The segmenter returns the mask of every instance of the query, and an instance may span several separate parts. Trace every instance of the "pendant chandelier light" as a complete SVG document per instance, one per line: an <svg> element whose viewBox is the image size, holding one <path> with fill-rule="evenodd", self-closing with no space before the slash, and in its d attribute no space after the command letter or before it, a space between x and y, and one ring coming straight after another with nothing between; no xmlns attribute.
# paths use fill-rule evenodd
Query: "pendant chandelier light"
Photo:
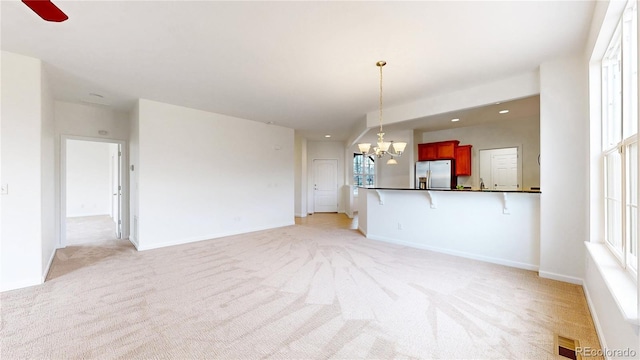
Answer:
<svg viewBox="0 0 640 360"><path fill-rule="evenodd" d="M362 143L358 144L359 149L362 154L366 156L374 155L378 158L381 158L386 155L390 155L390 159L386 163L394 166L398 163L394 157L400 157L406 148L407 142L396 142L392 141L386 142L384 140L384 134L382 124L383 118L382 114L383 108L382 73L382 68L386 65L386 61L379 61L375 64L380 68L380 84L379 107L379 128L377 146L371 149L371 143Z"/></svg>

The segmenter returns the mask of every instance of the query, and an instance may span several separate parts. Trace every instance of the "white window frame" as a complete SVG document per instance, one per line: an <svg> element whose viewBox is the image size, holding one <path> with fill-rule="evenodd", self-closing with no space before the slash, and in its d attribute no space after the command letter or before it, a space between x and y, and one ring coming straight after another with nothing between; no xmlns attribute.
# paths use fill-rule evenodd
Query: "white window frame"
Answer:
<svg viewBox="0 0 640 360"><path fill-rule="evenodd" d="M635 134L622 142L623 149L622 153L623 169L623 179L624 186L622 190L623 196L623 223L622 227L624 232L623 237L623 255L624 259L622 259L623 265L626 268L636 277L638 273L637 265L638 239L636 239L636 254L631 254L631 239L629 235L630 228L627 223L627 219L629 219L628 208L631 207L635 207L636 211L636 238L639 232L637 226L640 222L638 220L638 198L635 204L630 204L629 197L629 177L628 170L629 166L634 166L633 162L629 162L627 157L628 153L627 148L634 144L639 145L637 134ZM638 154L636 154L635 164L636 168L636 176L638 176ZM636 188L636 197L638 197L638 178L634 184Z"/></svg>
<svg viewBox="0 0 640 360"><path fill-rule="evenodd" d="M363 182L362 187L374 187L377 182L377 171L375 159L370 155L365 155L358 153L354 153L352 165L354 182L353 189L353 194L358 196L358 188L359 186L355 180L355 177L359 175L363 177ZM370 158L373 162L373 166L374 170L373 175L373 184L366 184L366 179L369 174L366 170L370 167L365 165L366 158ZM363 160L362 168L362 172L358 173L355 172L355 164L357 156L362 156Z"/></svg>
<svg viewBox="0 0 640 360"><path fill-rule="evenodd" d="M605 243L609 249L622 265L624 262L624 234L625 224L624 220L625 216L623 209L625 206L625 196L624 187L620 188L624 182L625 162L625 158L622 152L622 146L618 146L603 153L605 174L604 181L604 195L605 237ZM607 161L608 157L613 154L620 154L620 168L616 178L617 185L616 189L619 190L618 198L613 197L608 191L609 187L609 178L608 174L610 170L611 166ZM617 202L617 206L612 209L619 215L615 224L609 222L611 209L609 206L609 200ZM618 231L617 235L619 236L620 248L616 247L613 243L619 242L609 237L610 233L616 230Z"/></svg>
<svg viewBox="0 0 640 360"><path fill-rule="evenodd" d="M631 145L638 142L637 127L638 92L637 87L637 64L631 64L629 60L625 64L625 59L629 59L629 53L635 56L635 63L638 59L637 30L633 29L630 34L624 31L626 27L623 21L633 5L637 6L634 0L630 0L627 4L601 62L601 105L602 157L604 173L604 187L603 197L605 233L605 244L616 258L622 267L626 269L637 279L637 242L635 255L631 253L628 219L628 207L635 207L637 212L637 203L629 206L628 182L630 182L628 171L629 166L635 166L637 174L638 160L633 165L627 161L627 148ZM621 226L618 228L621 244L620 248L613 246L609 237L611 224L609 220L609 210L608 203L611 199L608 190L608 185L610 167L607 166L607 156L615 152L620 152L620 168L619 177L620 195L619 204L620 208L616 210L620 215L620 219L612 226ZM606 89L612 85L611 75L618 72L611 72L609 67L605 68L606 57L612 52L614 41L620 41L619 48L620 53L618 66L620 77L615 83L616 89ZM619 109L612 105L610 95L618 90L619 85ZM633 10L633 14L637 17L637 10ZM629 43L625 43L625 37L629 38ZM640 222L636 215L636 225ZM637 225L635 230L637 235Z"/></svg>

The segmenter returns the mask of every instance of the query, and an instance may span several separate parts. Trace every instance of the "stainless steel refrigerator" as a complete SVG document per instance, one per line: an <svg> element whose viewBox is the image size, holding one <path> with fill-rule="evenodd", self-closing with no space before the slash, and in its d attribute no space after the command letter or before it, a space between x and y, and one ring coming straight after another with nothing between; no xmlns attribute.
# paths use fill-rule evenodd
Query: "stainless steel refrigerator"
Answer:
<svg viewBox="0 0 640 360"><path fill-rule="evenodd" d="M436 160L434 161L422 161L416 162L415 169L415 189L450 189L454 188L456 179L454 175L453 160Z"/></svg>

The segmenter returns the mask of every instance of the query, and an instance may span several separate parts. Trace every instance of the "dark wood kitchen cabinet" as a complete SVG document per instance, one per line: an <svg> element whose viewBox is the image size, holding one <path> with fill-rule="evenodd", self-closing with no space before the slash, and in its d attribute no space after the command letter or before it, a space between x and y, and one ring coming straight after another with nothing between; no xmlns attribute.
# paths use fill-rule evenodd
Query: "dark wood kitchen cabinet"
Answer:
<svg viewBox="0 0 640 360"><path fill-rule="evenodd" d="M471 176L471 151L472 145L463 145L461 146L457 146L455 150L455 161L456 159L455 170L456 176Z"/></svg>
<svg viewBox="0 0 640 360"><path fill-rule="evenodd" d="M418 161L433 160L437 159L437 149L436 145L432 144L419 144L418 147Z"/></svg>
<svg viewBox="0 0 640 360"><path fill-rule="evenodd" d="M455 140L446 141L430 143L418 144L418 161L433 160L439 160L452 159L452 160L456 158L456 148L458 147L459 141Z"/></svg>

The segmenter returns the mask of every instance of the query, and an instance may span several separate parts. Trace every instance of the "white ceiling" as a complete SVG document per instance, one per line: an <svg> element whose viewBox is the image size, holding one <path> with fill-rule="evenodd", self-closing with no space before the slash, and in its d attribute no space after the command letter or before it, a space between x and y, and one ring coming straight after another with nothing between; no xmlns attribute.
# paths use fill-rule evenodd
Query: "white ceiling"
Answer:
<svg viewBox="0 0 640 360"><path fill-rule="evenodd" d="M384 59L389 63L384 69L384 106L391 106L536 69L542 62L583 49L594 6L590 1L539 1L321 2L107 1L54 1L70 18L64 23L46 23L19 1L1 1L1 46L4 50L35 57L45 61L56 99L75 102L96 101L127 111L138 97L290 127L313 139L328 133L338 140L346 139L355 123L378 106L378 69L374 62Z"/></svg>

